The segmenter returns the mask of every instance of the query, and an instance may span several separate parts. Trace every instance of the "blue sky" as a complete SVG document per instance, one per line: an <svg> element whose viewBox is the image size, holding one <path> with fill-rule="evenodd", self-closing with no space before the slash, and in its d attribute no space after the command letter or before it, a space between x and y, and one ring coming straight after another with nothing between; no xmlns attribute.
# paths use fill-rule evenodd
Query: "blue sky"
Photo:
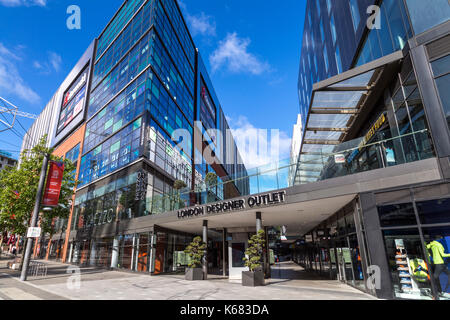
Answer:
<svg viewBox="0 0 450 320"><path fill-rule="evenodd" d="M299 109L297 95L297 79L306 0L284 0L279 2L250 0L181 0L181 6L196 44L207 66L218 97L233 129L244 131L255 128L281 130L281 157L288 157L292 129ZM121 4L122 0L95 1L81 0L0 0L0 95L18 106L21 111L39 114L53 94L93 39L98 36ZM70 30L66 28L67 7L74 4L81 8L81 30ZM15 151L20 149L21 139L9 131L0 133L0 149ZM28 130L32 120L20 118L21 124ZM24 130L16 125L19 135L23 136Z"/></svg>

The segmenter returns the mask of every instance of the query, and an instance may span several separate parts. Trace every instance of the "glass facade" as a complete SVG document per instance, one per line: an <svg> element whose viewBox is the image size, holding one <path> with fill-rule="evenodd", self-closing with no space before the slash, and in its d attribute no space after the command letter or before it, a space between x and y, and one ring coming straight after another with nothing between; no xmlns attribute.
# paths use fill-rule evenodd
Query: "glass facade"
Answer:
<svg viewBox="0 0 450 320"><path fill-rule="evenodd" d="M307 270L312 271L326 278L343 281L365 291L365 274L363 266L368 264L363 264L362 256L368 257L360 253L363 248L360 248L356 231L354 214L359 214L355 205L355 201L346 206L306 235L303 240L296 243L293 255L293 260L302 266Z"/></svg>
<svg viewBox="0 0 450 320"><path fill-rule="evenodd" d="M432 200L390 205L383 205L378 207L382 229L395 297L402 299L419 299L426 300L437 299L446 300L450 299L450 272L449 268L450 264L450 216L448 216L450 200L447 198Z"/></svg>
<svg viewBox="0 0 450 320"><path fill-rule="evenodd" d="M433 0L432 3L430 2L418 0L406 0L410 16L415 33L418 34L422 33L436 26L449 20L450 18L450 3L446 0Z"/></svg>
<svg viewBox="0 0 450 320"><path fill-rule="evenodd" d="M450 129L450 90L448 90L450 87L450 54L441 58L439 58L431 62L432 70L435 78L436 84L445 116L447 120L447 123Z"/></svg>
<svg viewBox="0 0 450 320"><path fill-rule="evenodd" d="M362 65L404 48L408 40L413 36L411 28L404 5L403 0L384 0L380 7L380 13L381 29L372 29L364 41L363 46L356 60L356 66Z"/></svg>

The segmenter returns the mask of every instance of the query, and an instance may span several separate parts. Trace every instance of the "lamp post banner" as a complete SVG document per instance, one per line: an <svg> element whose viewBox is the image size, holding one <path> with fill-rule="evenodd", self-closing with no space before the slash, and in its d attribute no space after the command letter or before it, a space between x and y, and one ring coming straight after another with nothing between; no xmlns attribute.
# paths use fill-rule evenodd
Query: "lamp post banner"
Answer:
<svg viewBox="0 0 450 320"><path fill-rule="evenodd" d="M43 202L43 206L58 206L61 188L64 169L64 163L62 162L50 161L49 171L48 173L47 182L45 190Z"/></svg>

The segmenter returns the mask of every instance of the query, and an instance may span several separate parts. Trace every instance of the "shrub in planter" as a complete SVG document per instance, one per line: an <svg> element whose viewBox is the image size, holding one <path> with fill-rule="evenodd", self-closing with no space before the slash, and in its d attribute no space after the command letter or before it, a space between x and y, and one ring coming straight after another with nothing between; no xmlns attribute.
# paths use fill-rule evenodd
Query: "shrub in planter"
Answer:
<svg viewBox="0 0 450 320"><path fill-rule="evenodd" d="M242 286L262 286L265 284L264 277L264 273L262 269L262 263L261 263L265 241L265 232L261 229L257 234L252 236L248 243L249 246L245 252L246 256L243 260L245 261L245 266L249 268L249 271L242 271Z"/></svg>
<svg viewBox="0 0 450 320"><path fill-rule="evenodd" d="M194 280L203 280L202 262L204 255L204 250L206 249L206 245L199 236L195 238L185 250L184 252L188 254L190 258L190 262L186 271L185 278L187 280L193 281Z"/></svg>

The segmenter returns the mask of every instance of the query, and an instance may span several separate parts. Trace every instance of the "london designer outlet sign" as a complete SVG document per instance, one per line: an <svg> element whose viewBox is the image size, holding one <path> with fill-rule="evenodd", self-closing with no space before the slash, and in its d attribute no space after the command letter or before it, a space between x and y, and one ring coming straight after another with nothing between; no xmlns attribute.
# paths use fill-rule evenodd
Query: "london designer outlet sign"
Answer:
<svg viewBox="0 0 450 320"><path fill-rule="evenodd" d="M202 216L208 214L220 213L224 213L234 211L243 210L247 208L252 208L259 207L268 206L285 202L285 198L286 192L282 190L281 192L277 192L254 196L251 196L246 199L242 199L227 201L209 205L195 207L183 210L178 211L178 218L181 219Z"/></svg>

